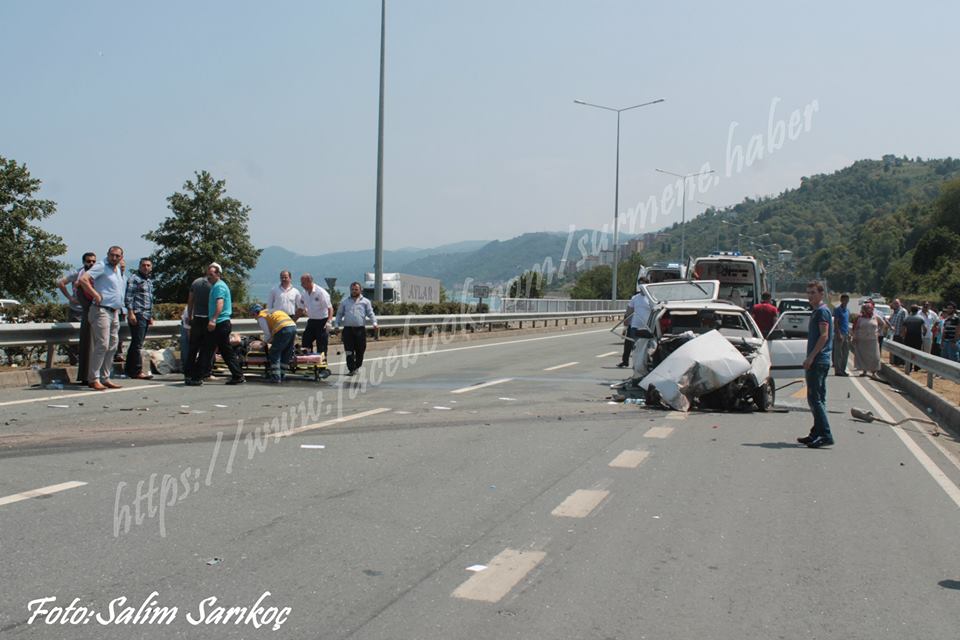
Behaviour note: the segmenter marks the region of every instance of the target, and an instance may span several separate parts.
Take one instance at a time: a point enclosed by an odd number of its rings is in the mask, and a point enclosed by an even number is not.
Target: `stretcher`
[[[325,354],[309,353],[295,353],[287,367],[286,378],[292,377],[317,382],[324,380],[332,374],[328,367]],[[241,344],[235,350],[235,356],[242,370],[246,373],[261,374],[265,377],[269,377],[269,362],[267,354],[267,347],[260,342],[255,342],[251,345]],[[214,363],[217,369],[224,369],[226,365],[218,352]]]

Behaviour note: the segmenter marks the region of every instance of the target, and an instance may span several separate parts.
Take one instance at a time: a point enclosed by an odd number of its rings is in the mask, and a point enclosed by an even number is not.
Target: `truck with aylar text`
[[[410,303],[423,304],[440,302],[440,292],[441,284],[439,279],[399,273],[383,273],[383,301],[393,303]],[[373,301],[375,290],[375,273],[367,272],[364,277],[363,295]]]

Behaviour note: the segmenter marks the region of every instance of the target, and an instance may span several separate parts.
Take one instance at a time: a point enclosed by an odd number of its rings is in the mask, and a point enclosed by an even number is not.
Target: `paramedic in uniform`
[[[302,339],[302,345],[305,351],[310,351],[326,355],[328,347],[328,335],[326,327],[328,323],[332,325],[333,311],[330,297],[327,291],[315,284],[310,273],[304,273],[300,279],[303,289],[300,309],[306,312],[307,324]],[[317,347],[316,351],[311,350],[315,342]]]

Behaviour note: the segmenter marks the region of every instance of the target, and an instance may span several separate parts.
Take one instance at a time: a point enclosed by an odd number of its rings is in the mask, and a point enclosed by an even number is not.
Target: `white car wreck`
[[[643,391],[647,405],[664,404],[676,410],[686,411],[695,406],[712,410],[770,410],[774,404],[775,387],[770,374],[771,362],[768,345],[750,314],[743,308],[717,299],[720,283],[714,280],[669,282],[641,285],[653,306],[646,328],[639,331],[634,349],[634,368],[633,385]]]

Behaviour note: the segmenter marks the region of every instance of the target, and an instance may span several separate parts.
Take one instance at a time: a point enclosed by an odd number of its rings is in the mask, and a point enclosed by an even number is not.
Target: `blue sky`
[[[708,161],[722,179],[695,198],[723,206],[796,186],[803,175],[832,171],[856,160],[891,153],[927,157],[960,156],[960,86],[953,80],[960,6],[949,2],[675,3],[599,0],[589,2],[388,0],[385,186],[386,248],[423,247],[470,239],[505,239],[524,232],[610,225],[613,206],[615,114],[575,105],[574,98],[621,107],[663,97],[666,102],[622,114],[620,211],[662,194],[672,180],[653,169],[695,173]],[[58,202],[58,213],[44,225],[65,237],[72,255],[118,242],[137,255],[151,248],[140,236],[167,215],[166,198],[198,169],[227,180],[228,193],[252,206],[250,232],[257,246],[280,245],[304,255],[373,246],[380,2],[373,0],[294,2],[34,2],[7,0],[0,4],[0,39],[7,70],[0,107],[0,155],[23,162],[45,183],[41,195]],[[730,135],[746,151],[752,135],[767,143],[769,110],[788,127],[791,112],[816,102],[809,127],[740,171],[725,175]],[[646,230],[679,220],[679,204],[661,215]],[[688,217],[705,208],[688,200]]]

